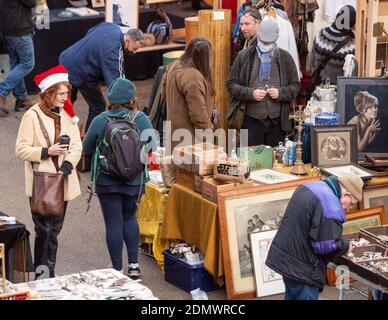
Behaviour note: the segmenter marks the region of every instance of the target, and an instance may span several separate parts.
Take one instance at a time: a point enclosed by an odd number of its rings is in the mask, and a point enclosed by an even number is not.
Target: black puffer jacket
[[[1,15],[0,24],[0,29],[3,36],[9,36],[14,37],[25,36],[31,33],[34,29],[34,25],[32,19],[32,8],[36,6],[36,0],[0,0],[0,11]]]
[[[326,180],[306,183],[298,187],[290,201],[277,233],[272,243],[266,262],[267,266],[285,277],[317,287],[321,290],[325,284],[327,263],[331,259],[348,251],[349,245],[348,241],[342,239],[342,224],[345,220],[346,216],[339,199],[341,192],[338,180],[333,176]]]

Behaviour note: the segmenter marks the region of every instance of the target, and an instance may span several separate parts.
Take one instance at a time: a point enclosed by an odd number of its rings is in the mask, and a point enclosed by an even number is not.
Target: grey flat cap
[[[271,17],[268,17],[262,21],[259,27],[257,32],[257,36],[260,41],[264,43],[273,43],[277,41],[279,37],[279,28],[278,24],[275,19]]]

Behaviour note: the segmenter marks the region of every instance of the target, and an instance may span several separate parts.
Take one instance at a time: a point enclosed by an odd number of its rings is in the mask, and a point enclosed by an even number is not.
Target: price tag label
[[[213,12],[213,20],[225,20],[225,15],[223,11],[217,11]]]

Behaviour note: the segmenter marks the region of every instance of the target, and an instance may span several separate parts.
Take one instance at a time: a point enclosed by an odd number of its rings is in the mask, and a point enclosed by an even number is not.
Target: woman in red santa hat
[[[79,182],[75,168],[81,158],[82,146],[79,130],[77,125],[78,121],[69,99],[69,93],[71,86],[68,80],[68,72],[61,64],[43,73],[35,76],[34,81],[41,90],[40,101],[24,114],[19,130],[16,143],[16,156],[25,162],[25,175],[26,193],[31,203],[33,180],[33,170],[37,171],[54,173],[58,171],[63,173],[65,177],[64,191],[65,211],[66,213],[67,202],[81,194]],[[64,217],[48,217],[34,213],[32,217],[35,227],[34,264],[37,278],[39,270],[43,270],[46,266],[49,271],[49,276],[54,278],[54,272],[58,242],[57,238],[63,226]],[[69,144],[59,145],[60,135],[66,135],[70,137]],[[48,143],[42,130],[48,131]]]

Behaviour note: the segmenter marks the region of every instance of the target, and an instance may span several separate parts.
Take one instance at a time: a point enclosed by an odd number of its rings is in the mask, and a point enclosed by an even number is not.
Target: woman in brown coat
[[[185,52],[179,59],[168,66],[166,73],[165,82],[167,114],[167,120],[170,121],[172,138],[171,145],[173,149],[179,143],[180,133],[175,130],[180,129],[185,129],[189,131],[191,135],[191,139],[184,139],[180,145],[190,145],[195,143],[194,137],[195,129],[212,129],[213,127],[211,120],[213,107],[214,95],[215,93],[211,73],[210,61],[212,48],[211,44],[207,38],[198,37],[193,39],[188,46]],[[174,131],[177,136],[174,137]]]
[[[41,90],[39,103],[35,105],[25,113],[20,125],[16,143],[16,156],[25,162],[25,177],[26,193],[31,202],[33,183],[33,170],[54,173],[58,171],[63,173],[64,177],[64,189],[65,211],[66,213],[67,202],[81,194],[79,182],[75,168],[80,159],[82,151],[82,145],[76,117],[72,106],[68,101],[68,96],[71,86],[68,80],[68,72],[60,65],[34,77],[34,80]],[[49,217],[34,213],[32,217],[35,227],[34,265],[36,278],[40,272],[47,270],[48,276],[54,277],[54,273],[58,243],[58,237],[63,225],[64,217]],[[60,135],[67,135],[71,138],[69,144],[63,145],[59,144]],[[48,135],[49,146],[44,135],[40,123],[40,119]]]

